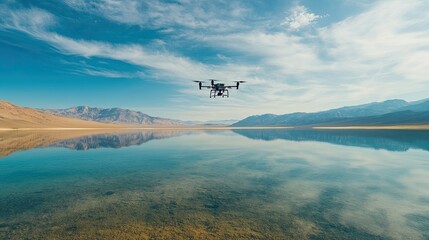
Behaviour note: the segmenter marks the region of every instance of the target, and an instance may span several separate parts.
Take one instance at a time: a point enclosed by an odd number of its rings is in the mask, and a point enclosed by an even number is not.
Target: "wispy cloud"
[[[100,76],[110,78],[125,78],[136,77],[139,75],[137,74],[124,73],[122,72],[113,71],[98,69],[100,70],[92,69],[83,69],[76,72],[94,76]]]
[[[238,1],[211,1],[189,0],[172,1],[150,0],[146,1],[132,0],[99,0],[95,1],[75,0],[65,0],[65,3],[76,10],[95,14],[104,17],[113,21],[125,24],[136,25],[147,28],[163,28],[167,31],[174,31],[176,27],[182,27],[192,29],[206,29],[212,31],[221,31],[231,29],[231,27],[245,26],[239,21],[248,10]]]
[[[18,30],[26,33],[37,39],[42,40],[52,45],[59,51],[64,54],[76,55],[88,58],[97,57],[122,61],[144,67],[154,68],[164,74],[184,78],[197,77],[205,76],[205,72],[212,71],[207,67],[199,63],[182,56],[178,56],[167,52],[154,52],[137,44],[111,44],[107,42],[74,39],[61,35],[49,30],[49,29],[55,22],[55,17],[49,13],[40,9],[32,8],[34,9],[16,10],[11,10],[3,9],[1,15],[5,17],[1,24],[3,28]],[[189,69],[194,69],[191,75]]]
[[[296,6],[290,10],[290,15],[285,18],[281,25],[286,26],[288,29],[293,30],[298,30],[309,25],[313,23],[317,20],[321,18],[321,16],[315,14],[309,11],[306,7],[301,5]]]
[[[326,45],[326,52],[329,57],[336,60],[335,67],[352,72],[358,81],[365,80],[377,85],[377,89],[382,89],[386,97],[401,93],[409,93],[419,88],[429,90],[423,82],[427,82],[427,69],[429,69],[429,62],[420,60],[428,57],[429,51],[429,29],[422,27],[429,25],[429,17],[423,15],[424,9],[429,10],[429,3],[419,0],[406,2],[400,1],[379,2],[367,11],[363,13],[319,30],[319,37]],[[365,74],[359,78],[359,73]]]
[[[35,8],[28,9],[12,10],[4,6],[0,5],[0,14],[2,18],[0,18],[0,23],[3,28],[10,29],[14,29],[28,33],[35,33],[44,31],[48,28],[56,24],[55,18],[53,15],[43,10]]]

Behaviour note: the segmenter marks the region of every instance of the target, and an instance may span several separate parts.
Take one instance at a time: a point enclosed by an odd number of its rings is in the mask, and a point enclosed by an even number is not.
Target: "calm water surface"
[[[0,239],[256,239],[429,239],[429,131],[374,131],[246,130],[230,131],[173,131],[102,134],[59,141],[37,142],[37,148],[22,150],[21,146],[28,146],[30,141],[41,140],[36,135],[15,138],[13,146],[5,146],[10,135],[0,135],[0,148],[9,150],[0,160]]]

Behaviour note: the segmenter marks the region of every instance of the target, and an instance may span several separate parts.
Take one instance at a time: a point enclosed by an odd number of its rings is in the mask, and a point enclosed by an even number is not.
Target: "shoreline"
[[[128,130],[223,130],[246,129],[291,129],[295,127],[280,126],[272,127],[241,127],[219,126],[193,126],[191,127],[126,127],[104,128],[65,128],[61,127],[31,128],[0,128],[0,131],[83,131],[81,130],[96,131],[98,130],[102,131],[109,130],[115,131]]]
[[[254,130],[273,129],[301,129],[324,130],[429,130],[429,125],[393,125],[389,126],[320,126],[304,128],[300,127],[284,126],[246,126],[242,127],[228,126],[179,126],[170,127],[172,126],[134,127],[107,127],[109,128],[85,127],[72,128],[58,127],[22,128],[12,128],[0,127],[0,131],[123,131],[158,130],[240,130],[249,130],[256,129]]]

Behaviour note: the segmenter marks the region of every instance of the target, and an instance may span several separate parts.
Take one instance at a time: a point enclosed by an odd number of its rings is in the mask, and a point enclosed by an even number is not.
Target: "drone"
[[[202,81],[193,81],[199,83],[199,87],[200,91],[202,88],[212,89],[210,91],[210,98],[215,98],[216,96],[221,97],[228,97],[229,99],[229,93],[228,89],[235,88],[238,90],[239,88],[240,83],[245,83],[245,81],[233,81],[237,84],[235,85],[226,85],[223,83],[214,83],[219,81],[220,80],[212,79],[207,79],[210,80],[211,85],[203,85],[204,82]]]

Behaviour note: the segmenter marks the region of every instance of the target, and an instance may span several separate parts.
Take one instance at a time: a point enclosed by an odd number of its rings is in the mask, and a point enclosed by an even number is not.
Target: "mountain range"
[[[409,102],[402,100],[397,99],[381,102],[376,102],[354,106],[350,106],[318,112],[311,113],[299,112],[281,115],[269,114],[250,116],[231,125],[233,126],[293,126],[302,127],[325,126],[365,126],[396,125],[406,125],[429,124],[429,99],[420,100],[420,101]]]
[[[174,126],[183,125],[183,122],[177,120],[155,117],[150,116],[141,112],[127,109],[117,108],[103,108],[84,106],[79,106],[63,109],[39,109],[41,110],[58,116],[74,118],[104,123],[127,125],[136,126],[146,125],[167,126]]]
[[[227,119],[225,120],[221,120],[203,121],[184,121],[183,123],[187,125],[191,125],[210,126],[228,126],[233,124],[237,122],[239,120]]]
[[[121,127],[118,125],[101,123],[93,121],[87,121],[79,119],[66,117],[58,116],[45,112],[30,108],[18,106],[8,102],[0,100],[0,128],[11,128],[15,129],[22,128],[116,128]]]
[[[102,108],[83,106],[74,107],[63,109],[33,109],[19,106],[0,100],[0,128],[111,128],[139,126],[165,126],[196,125],[224,125],[231,124],[238,127],[253,126],[286,126],[303,127],[336,126],[340,127],[347,126],[378,126],[401,125],[429,125],[429,99],[424,99],[419,101],[409,102],[402,100],[397,99],[381,102],[377,102],[354,106],[350,106],[318,112],[310,113],[301,112],[279,115],[272,114],[256,115],[248,117],[235,123],[231,120],[227,120],[215,122],[196,122],[175,120],[150,116],[141,112],[127,109],[115,108]]]

